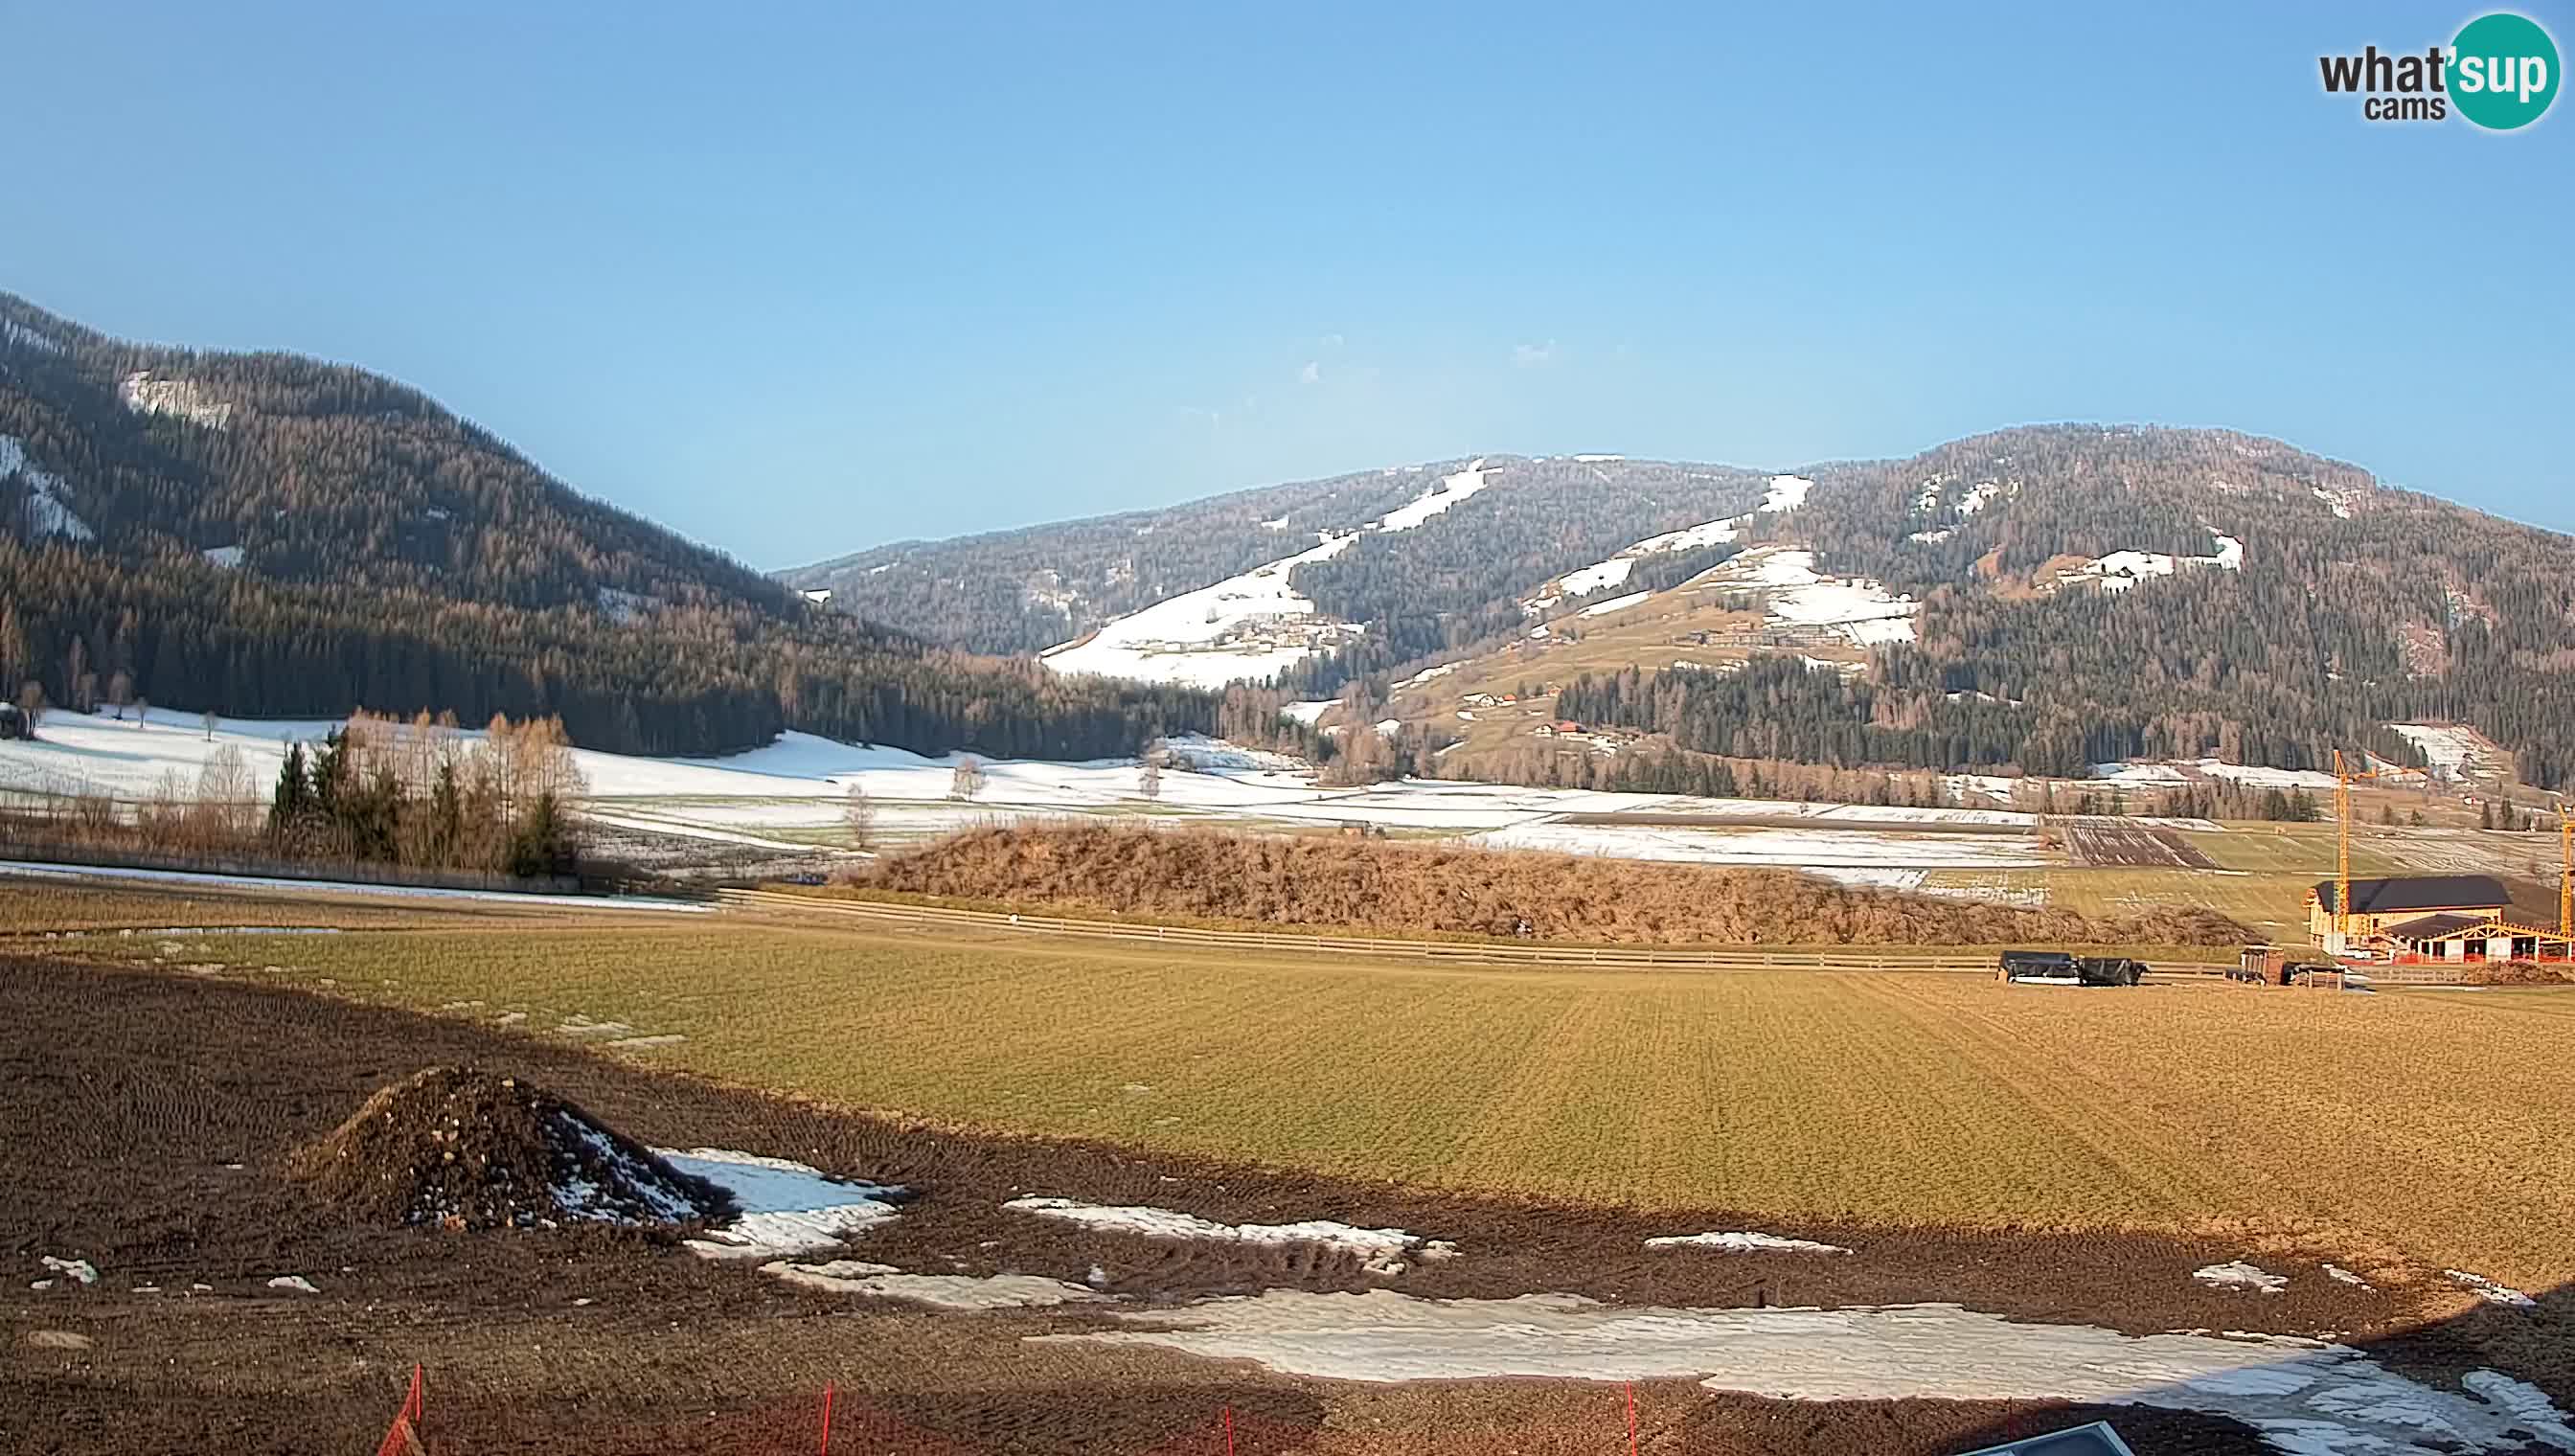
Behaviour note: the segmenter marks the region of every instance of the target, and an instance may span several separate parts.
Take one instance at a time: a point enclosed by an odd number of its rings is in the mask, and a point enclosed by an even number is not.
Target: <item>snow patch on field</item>
[[[1285,1224],[1229,1224],[1155,1207],[1094,1205],[1063,1198],[1032,1196],[1009,1201],[1004,1207],[1107,1231],[1178,1240],[1273,1245],[1312,1245],[1358,1255],[1368,1272],[1388,1276],[1404,1273],[1406,1257],[1433,1263],[1454,1256],[1454,1245],[1393,1228],[1366,1229],[1330,1220],[1313,1220]]]
[[[2486,749],[2484,741],[2474,729],[2456,726],[2413,724],[2393,724],[2389,728],[2423,752],[2433,775],[2454,780],[2463,776],[2463,770],[2471,760],[2482,755]]]
[[[503,890],[477,890],[310,879],[298,879],[111,866],[74,866],[0,859],[0,875],[62,879],[103,878],[170,883],[299,890],[327,889],[410,898],[453,899],[621,911],[712,913],[716,906],[654,897],[527,893]]]
[[[1600,617],[1628,609],[1645,601],[1652,594],[1639,592],[1620,597],[1584,608],[1579,615],[1585,618]]]
[[[1118,1329],[1035,1337],[1039,1340],[1170,1348],[1212,1359],[1251,1359],[1278,1373],[1364,1382],[1521,1377],[1614,1381],[1696,1378],[1707,1388],[1798,1400],[1923,1399],[2045,1400],[2150,1406],[2238,1417],[2300,1456],[2428,1456],[2436,1451],[2519,1451],[2527,1433],[2558,1450],[2575,1451],[2575,1436],[2544,1392],[2488,1371],[2465,1376],[2463,1393],[2435,1389],[2396,1374],[2352,1348],[2284,1337],[2183,1334],[2128,1336],[2097,1327],[2024,1323],[1944,1304],[1822,1309],[1691,1309],[1614,1307],[1569,1294],[1535,1294],[1500,1300],[1424,1300],[1381,1289],[1341,1295],[1275,1289],[1257,1296],[1213,1299],[1178,1310],[1117,1312]]]
[[[207,548],[201,552],[202,557],[212,565],[226,569],[238,569],[244,558],[244,549],[238,546]]]
[[[1542,821],[1511,825],[1474,836],[1477,842],[1503,847],[1711,864],[1804,869],[1862,869],[1911,873],[1934,867],[1995,868],[2044,866],[2049,860],[2033,834],[1964,834],[1906,833],[1887,829],[1758,827],[1744,828]]]
[[[59,1275],[66,1277],[83,1286],[90,1286],[96,1284],[99,1274],[94,1265],[85,1259],[67,1259],[55,1256],[42,1256],[39,1261],[42,1267]]]
[[[1757,1232],[1722,1232],[1713,1231],[1684,1236],[1651,1237],[1644,1241],[1648,1249],[1675,1248],[1702,1248],[1731,1253],[1785,1252],[1819,1254],[1849,1254],[1851,1249],[1824,1243]]]
[[[850,1260],[836,1260],[816,1265],[779,1261],[763,1265],[761,1271],[790,1283],[830,1293],[904,1299],[946,1308],[975,1310],[1052,1307],[1070,1303],[1095,1302],[1108,1298],[1085,1287],[1041,1276],[1008,1274],[986,1276],[907,1274],[889,1265]]]
[[[2315,770],[2284,769],[2255,765],[2236,765],[2209,759],[2196,764],[2208,776],[2228,779],[2254,787],[2333,789],[2337,781],[2332,774]]]
[[[2284,1291],[2289,1281],[2286,1276],[2271,1274],[2247,1262],[2239,1260],[2221,1264],[2213,1264],[2194,1271],[2192,1278],[2211,1287],[2241,1289],[2264,1294],[2277,1294]]]
[[[2274,768],[2266,766],[2230,764],[2214,758],[2202,758],[2185,764],[2164,761],[2144,762],[2098,763],[2090,765],[2091,779],[2124,787],[2148,789],[2181,788],[2209,778],[2223,779],[2258,788],[2281,788],[2330,789],[2336,786],[2333,775],[2315,770]]]
[[[2453,1269],[2443,1271],[2448,1278],[2486,1302],[2510,1307],[2526,1309],[2536,1308],[2536,1302],[2530,1295],[2477,1274]]]
[[[1288,703],[1283,707],[1281,716],[1308,727],[1313,726],[1325,712],[1336,706],[1337,700],[1308,700]]]
[[[1766,592],[1766,624],[1772,627],[1800,626],[1828,630],[1857,647],[1914,641],[1917,636],[1914,619],[1922,608],[1909,597],[1890,597],[1878,583],[1865,577],[1843,581],[1817,574],[1812,551],[1801,549],[1764,549],[1735,564],[1740,570],[1731,574]]]
[[[1621,556],[1566,574],[1557,584],[1560,594],[1531,599],[1521,604],[1524,610],[1545,610],[1563,597],[1579,597],[1623,585],[1635,565],[1634,558]]]
[[[778,1260],[839,1247],[850,1238],[898,1216],[897,1204],[908,1191],[900,1187],[834,1178],[802,1162],[713,1148],[653,1150],[674,1168],[724,1187],[732,1196],[741,1216],[687,1243],[692,1250],[708,1258]]]

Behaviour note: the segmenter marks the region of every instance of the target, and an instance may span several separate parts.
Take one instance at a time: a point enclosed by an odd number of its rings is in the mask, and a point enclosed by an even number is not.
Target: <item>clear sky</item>
[[[771,568],[880,544],[1172,502],[1237,487],[1478,452],[1615,452],[1768,466],[1913,452],[1988,427],[2065,419],[2223,426],[2278,436],[2414,488],[2575,530],[2575,99],[2525,133],[2363,122],[2356,101],[2321,94],[2318,54],[2440,43],[2480,10],[2411,4],[1650,7],[1301,5],[228,5],[0,0],[0,287],[112,333],[207,347],[296,349],[394,374],[499,432],[575,485]],[[2575,2],[2524,4],[2575,60]]]

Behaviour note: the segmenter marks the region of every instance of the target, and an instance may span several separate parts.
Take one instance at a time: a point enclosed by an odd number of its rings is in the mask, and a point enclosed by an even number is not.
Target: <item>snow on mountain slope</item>
[[[58,535],[77,541],[94,540],[93,529],[71,510],[66,501],[67,484],[59,477],[38,469],[29,461],[22,443],[17,438],[0,434],[0,484],[16,477],[29,490],[32,506],[31,528],[36,536]]]
[[[1486,488],[1490,474],[1478,458],[1460,472],[1443,478],[1421,497],[1385,515],[1374,528],[1389,533],[1412,529],[1432,517],[1443,513]]]
[[[1237,682],[1271,680],[1286,668],[1363,634],[1362,626],[1325,619],[1290,587],[1290,573],[1299,566],[1333,559],[1358,539],[1359,532],[1324,537],[1317,546],[1213,585],[1175,596],[1107,624],[1089,637],[1048,650],[1041,659],[1058,673],[1119,677],[1213,689]],[[1361,530],[1394,533],[1411,530],[1489,487],[1492,475],[1480,458]]]
[[[1813,488],[1814,482],[1808,479],[1791,475],[1777,475],[1770,478],[1766,495],[1757,510],[1764,513],[1782,513],[1795,510],[1804,503]]]
[[[2151,577],[2171,577],[2181,567],[2242,571],[2245,554],[2244,544],[2240,539],[2211,531],[2217,549],[2213,555],[2178,559],[2168,554],[2137,551],[2118,551],[2094,560],[2077,569],[2057,574],[2056,586],[2092,584],[2107,592],[2124,592],[2134,587],[2138,581]]]
[[[1523,611],[1535,614],[1546,611],[1564,598],[1584,596],[1623,585],[1639,559],[1650,556],[1737,541],[1748,518],[1736,517],[1701,524],[1636,542],[1603,562],[1568,573],[1550,585],[1554,589],[1520,603]]]
[[[2509,758],[2471,728],[2455,725],[2395,724],[2389,727],[2424,753],[2432,777],[2456,781],[2465,778],[2471,766],[2488,767],[2498,757],[2508,762]]]
[[[1362,628],[1318,618],[1312,602],[1294,594],[1289,577],[1295,567],[1336,557],[1357,539],[1356,533],[1323,539],[1317,546],[1199,590],[1178,595],[1111,623],[1089,637],[1048,651],[1041,659],[1058,673],[1121,677],[1210,688],[1246,680],[1266,680],[1306,657],[1360,634]]]
[[[1621,611],[1645,601],[1652,593],[1638,592],[1586,607],[1580,615],[1586,618],[1603,616]]]
[[[1765,622],[1772,627],[1798,626],[1830,629],[1856,647],[1915,641],[1920,604],[1907,597],[1890,597],[1879,583],[1868,579],[1836,580],[1816,573],[1811,550],[1766,548],[1753,552],[1746,575],[1750,583],[1766,590]]]

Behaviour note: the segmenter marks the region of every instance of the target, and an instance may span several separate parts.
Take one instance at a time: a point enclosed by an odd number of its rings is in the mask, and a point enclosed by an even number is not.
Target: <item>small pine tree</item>
[[[291,744],[282,764],[273,795],[268,827],[273,835],[283,836],[291,832],[311,815],[315,805],[307,763],[302,743]]]

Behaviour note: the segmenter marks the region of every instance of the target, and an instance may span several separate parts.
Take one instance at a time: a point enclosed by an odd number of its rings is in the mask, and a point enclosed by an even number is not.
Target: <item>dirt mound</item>
[[[579,1221],[645,1226],[698,1224],[730,1211],[731,1195],[709,1182],[680,1172],[644,1146],[606,1127],[572,1104],[528,1082],[471,1067],[435,1066],[379,1090],[330,1135],[297,1151],[291,1170],[327,1195],[372,1218],[461,1229],[548,1227]]]
[[[1360,927],[1379,931],[1514,935],[1522,924],[1537,938],[1635,943],[1941,945],[2047,944],[2240,946],[2249,932],[2224,915],[2191,906],[2157,907],[2115,919],[1846,886],[1780,869],[1719,867],[1465,846],[1085,825],[975,828],[881,861],[852,881],[862,886],[995,903],[1211,922]]]

